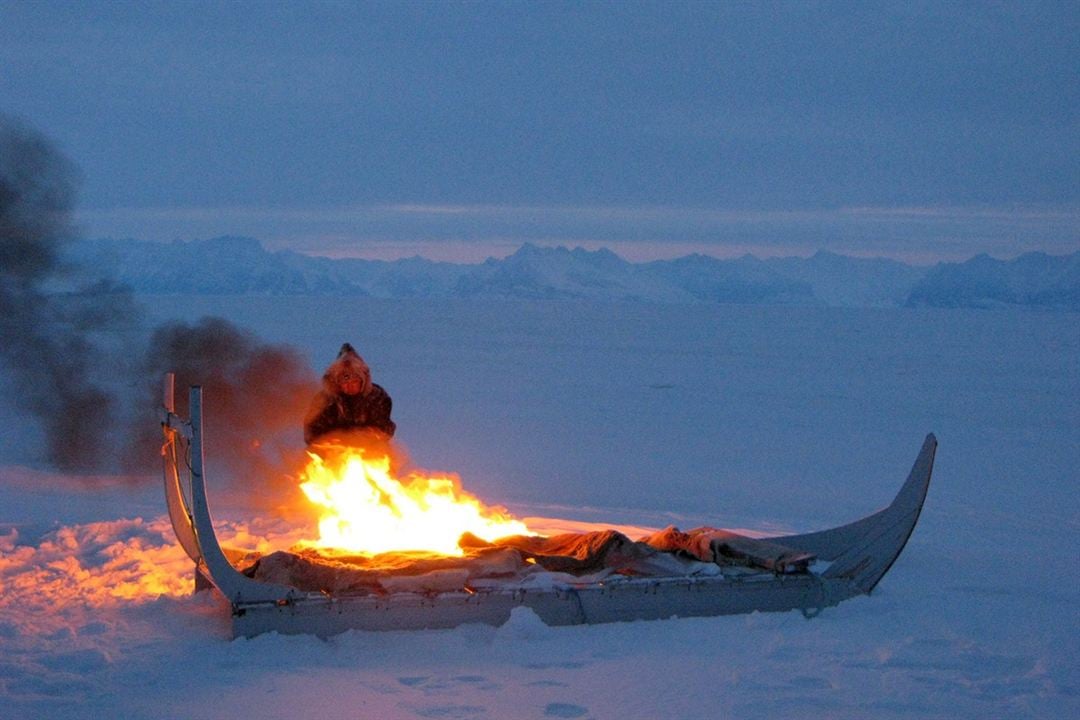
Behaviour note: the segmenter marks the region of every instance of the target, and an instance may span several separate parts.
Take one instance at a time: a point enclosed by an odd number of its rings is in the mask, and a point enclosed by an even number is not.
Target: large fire
[[[313,546],[369,554],[393,551],[427,551],[460,557],[463,553],[457,542],[467,532],[488,541],[511,535],[528,534],[527,526],[503,512],[486,506],[476,498],[463,491],[452,477],[410,474],[400,480],[394,475],[389,455],[358,448],[344,448],[325,459],[312,453],[300,486],[308,499],[323,510],[318,524],[320,536]]]

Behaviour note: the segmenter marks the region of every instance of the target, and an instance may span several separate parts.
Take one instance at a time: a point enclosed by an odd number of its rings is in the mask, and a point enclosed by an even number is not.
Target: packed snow
[[[349,297],[194,296],[140,297],[154,321],[219,313],[270,341],[294,344],[316,368],[327,363],[344,340],[355,344],[394,399],[398,438],[421,466],[459,473],[467,490],[518,515],[650,527],[712,525],[769,533],[820,529],[856,519],[887,503],[903,481],[927,431],[941,441],[929,498],[909,545],[872,596],[853,599],[806,621],[798,612],[551,628],[524,609],[502,627],[466,626],[452,630],[231,639],[226,605],[212,593],[192,594],[191,567],[169,528],[157,478],[59,475],[41,462],[40,431],[0,401],[0,718],[233,718],[237,717],[520,718],[1054,718],[1080,715],[1080,587],[1075,580],[1080,524],[1080,315],[1065,312],[889,309],[504,300],[378,300]],[[213,492],[229,479],[211,465],[207,476],[219,533],[229,544],[263,550],[288,544],[303,530],[288,514],[259,512]]]

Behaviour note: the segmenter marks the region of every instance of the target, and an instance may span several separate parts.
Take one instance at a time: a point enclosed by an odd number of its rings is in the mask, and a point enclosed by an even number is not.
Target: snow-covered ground
[[[872,596],[851,600],[808,621],[796,612],[549,629],[525,611],[500,628],[468,626],[448,631],[230,640],[226,609],[210,595],[192,596],[189,564],[171,536],[155,479],[65,478],[35,463],[36,431],[0,405],[0,718],[123,717],[127,718],[344,717],[510,718],[1073,717],[1080,715],[1080,494],[1080,316],[1068,313],[487,301],[465,302],[206,296],[144,299],[156,319],[219,313],[275,342],[293,343],[321,368],[344,340],[355,344],[394,399],[399,438],[422,467],[458,472],[467,490],[520,514],[655,526],[712,524],[767,531],[814,530],[861,517],[892,499],[929,430],[941,441],[926,509],[908,547]],[[281,540],[285,522],[216,504],[222,535],[252,547]]]

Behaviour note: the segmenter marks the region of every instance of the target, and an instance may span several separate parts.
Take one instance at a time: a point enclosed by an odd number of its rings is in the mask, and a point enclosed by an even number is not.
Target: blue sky
[[[630,257],[668,256],[696,250],[717,254],[808,254],[817,249],[923,260],[1080,249],[1080,4],[1072,3],[444,3],[61,3],[0,1],[0,110],[45,131],[83,170],[79,216],[85,233],[167,240],[235,233],[262,237],[268,245],[324,254],[389,257],[416,252],[453,260],[505,254],[524,241],[609,247]]]

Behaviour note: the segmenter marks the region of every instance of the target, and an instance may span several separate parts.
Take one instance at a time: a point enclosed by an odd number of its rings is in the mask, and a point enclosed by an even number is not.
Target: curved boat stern
[[[937,445],[936,437],[931,433],[927,437],[906,481],[892,503],[888,507],[872,516],[873,522],[867,523],[859,538],[851,544],[845,552],[837,557],[823,575],[824,579],[848,581],[856,593],[870,593],[891,567],[904,548],[919,518],[929,487]]]

